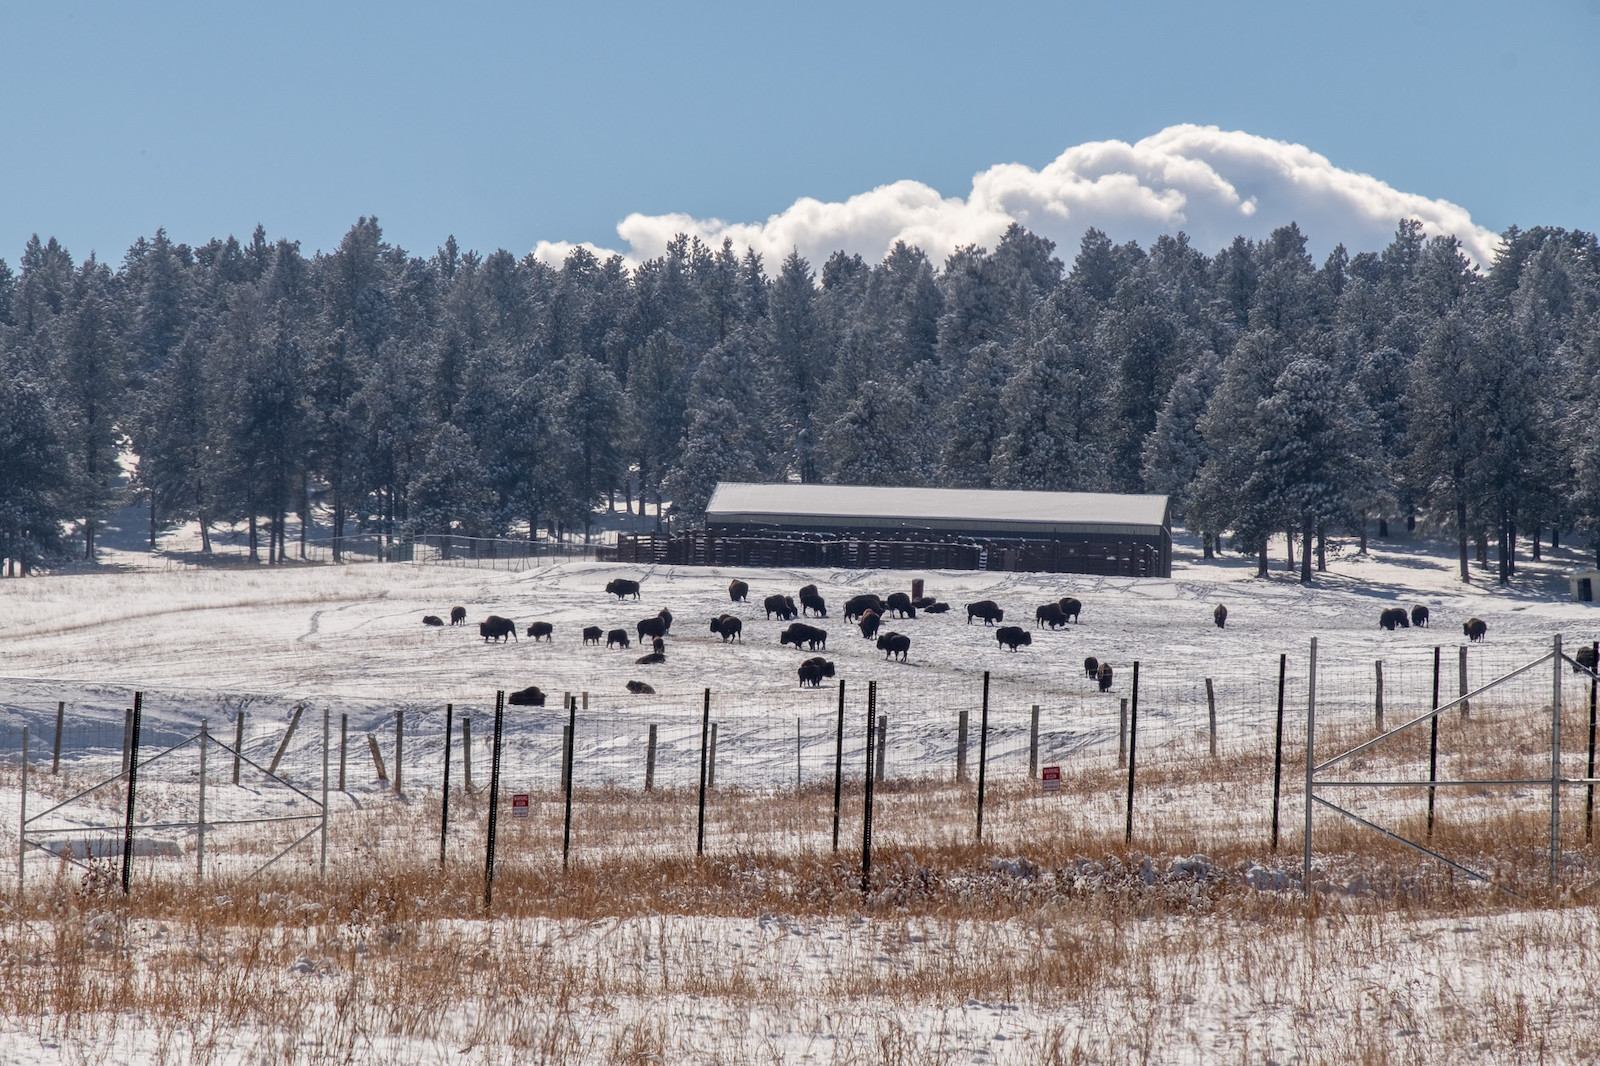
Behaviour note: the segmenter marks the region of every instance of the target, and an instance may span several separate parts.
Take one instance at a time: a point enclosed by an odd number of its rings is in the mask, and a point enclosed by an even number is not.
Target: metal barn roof
[[[975,531],[1020,536],[1072,533],[1142,535],[1159,535],[1168,522],[1168,496],[1162,495],[858,486],[783,483],[762,484],[721,482],[705,508],[708,523],[828,528],[835,527],[942,530],[952,532]]]

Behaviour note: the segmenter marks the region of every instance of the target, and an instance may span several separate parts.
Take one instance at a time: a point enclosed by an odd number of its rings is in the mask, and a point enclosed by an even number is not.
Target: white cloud
[[[804,198],[760,223],[734,223],[679,214],[656,215],[630,214],[617,227],[626,259],[636,262],[660,256],[673,236],[684,232],[716,246],[727,236],[739,249],[754,248],[772,269],[793,248],[817,266],[839,248],[876,262],[897,240],[921,247],[938,262],[957,247],[973,243],[990,247],[1013,220],[1054,241],[1069,263],[1086,228],[1097,226],[1117,242],[1133,239],[1147,246],[1156,236],[1183,230],[1197,248],[1212,254],[1240,234],[1260,239],[1278,226],[1297,221],[1319,254],[1342,242],[1352,252],[1384,248],[1401,218],[1419,218],[1428,234],[1455,234],[1471,257],[1486,264],[1498,242],[1497,234],[1473,223],[1467,210],[1451,202],[1400,191],[1370,175],[1344,170],[1305,146],[1207,126],[1177,125],[1135,143],[1100,141],[1073,146],[1040,170],[1016,163],[995,165],[976,175],[966,197],[944,197],[926,184],[905,179],[833,203]],[[540,241],[533,254],[556,266],[575,245]],[[598,255],[610,253],[586,243]]]

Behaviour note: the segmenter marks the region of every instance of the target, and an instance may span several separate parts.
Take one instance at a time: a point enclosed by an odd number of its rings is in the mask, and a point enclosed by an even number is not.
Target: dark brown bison
[[[934,597],[925,596],[912,601],[914,607],[920,610],[926,610],[933,606],[937,601]]]
[[[641,643],[648,637],[661,637],[666,634],[669,623],[659,615],[641,620],[636,625],[636,632]]]
[[[885,600],[885,605],[888,610],[894,611],[902,618],[915,619],[917,610],[910,597],[906,593],[896,592],[890,594]]]
[[[1084,659],[1084,668],[1086,676],[1090,679],[1095,679],[1098,675],[1099,662],[1095,657],[1091,656]]]
[[[835,676],[834,664],[820,657],[815,657],[804,661],[798,668],[799,682],[801,686],[819,687],[822,678]]]
[[[720,636],[724,642],[737,639],[742,642],[742,620],[732,615],[724,614],[710,621],[710,631]]]
[[[1409,628],[1410,624],[1408,615],[1404,608],[1393,607],[1381,610],[1379,623],[1381,628],[1392,632],[1397,628]]]
[[[1066,625],[1068,619],[1058,603],[1048,603],[1037,608],[1035,622],[1036,626],[1048,624],[1052,629]]]
[[[507,699],[508,703],[515,706],[535,706],[542,707],[546,705],[546,695],[535,685],[521,690],[510,693]]]
[[[630,646],[630,637],[626,629],[617,628],[609,631],[607,635],[606,642],[607,647],[619,646],[626,651]]]
[[[585,645],[592,644],[598,645],[604,636],[604,632],[600,626],[587,626],[582,631],[583,642]]]
[[[1114,672],[1110,663],[1101,663],[1097,673],[1097,678],[1100,692],[1106,692],[1111,689],[1113,682]]]
[[[664,651],[654,651],[641,657],[636,660],[636,664],[643,665],[660,664],[666,662],[666,657]]]
[[[1592,674],[1596,671],[1596,653],[1593,645],[1589,645],[1578,648],[1573,657],[1573,668],[1574,672],[1586,671]]]
[[[844,616],[846,620],[859,620],[867,610],[875,610],[880,616],[886,613],[887,607],[884,601],[874,594],[861,594],[847,600],[844,607]]]
[[[1215,625],[1219,628],[1225,628],[1228,612],[1226,606],[1219,604],[1214,608],[1213,615]]]
[[[816,585],[812,584],[803,587],[799,590],[798,595],[802,609],[802,614],[813,611],[818,617],[827,618],[827,612],[825,600],[819,594]]]
[[[969,626],[974,617],[984,620],[986,625],[992,625],[996,622],[1003,621],[1004,611],[993,600],[985,600],[967,605],[968,622]]]
[[[780,635],[780,644],[785,645],[792,644],[798,649],[802,643],[806,644],[809,650],[825,649],[827,636],[826,631],[800,622],[793,622]]]
[[[1473,643],[1483,641],[1487,631],[1487,624],[1481,619],[1474,617],[1463,623],[1463,631]]]
[[[467,618],[467,612],[465,606],[453,606],[450,611],[450,623],[452,626],[457,625],[465,625]]]
[[[516,640],[516,624],[511,620],[496,615],[492,615],[479,624],[480,634],[486,643],[493,639],[497,643],[502,641],[509,636],[512,640]]]
[[[748,597],[749,587],[748,583],[744,581],[735,579],[730,582],[728,589],[731,602],[736,602],[747,601]]]
[[[1424,628],[1430,627],[1430,612],[1428,607],[1421,605],[1413,605],[1410,616],[1412,625],[1417,627]]]
[[[999,644],[1008,647],[1014,653],[1019,646],[1032,645],[1031,633],[1019,626],[1002,626],[996,630],[996,637]]]
[[[640,598],[640,581],[619,578],[609,581],[605,587],[605,591],[616,596],[621,599],[631,596],[636,600]]]
[[[884,650],[886,659],[897,658],[906,662],[910,644],[910,637],[894,632],[889,632],[878,637],[877,646],[880,650]]]
[[[1065,616],[1071,621],[1077,623],[1082,621],[1080,617],[1082,606],[1080,601],[1071,597],[1064,597],[1057,602]]]
[[[658,612],[658,616],[662,619],[664,623],[666,632],[670,634],[670,628],[673,621],[673,616],[669,609],[663,608]]]
[[[946,613],[951,609],[947,603],[939,602],[935,602],[923,609],[926,614],[939,614]]]
[[[437,616],[431,615],[427,615],[422,619],[422,623],[427,626],[442,627],[445,623]]]
[[[542,621],[529,624],[526,631],[526,635],[536,640],[542,638],[549,642],[553,642],[553,627],[551,623]]]
[[[655,694],[654,688],[647,683],[635,680],[631,680],[626,683],[626,688],[629,693],[636,694]]]
[[[788,621],[795,617],[796,611],[794,610],[792,598],[778,593],[765,598],[763,604],[768,620],[775,614],[782,620]]]
[[[871,639],[875,637],[881,623],[881,614],[874,610],[868,610],[860,617],[859,628],[864,638]]]

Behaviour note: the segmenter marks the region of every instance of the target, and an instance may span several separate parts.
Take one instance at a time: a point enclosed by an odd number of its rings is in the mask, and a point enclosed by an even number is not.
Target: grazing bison
[[[902,618],[916,619],[916,608],[908,595],[902,592],[896,592],[890,594],[885,601],[886,608],[896,612]]]
[[[636,694],[655,694],[654,688],[647,683],[635,680],[631,680],[626,683],[626,688],[629,693]]]
[[[1097,677],[1100,692],[1106,692],[1110,690],[1112,686],[1114,673],[1112,666],[1108,663],[1103,663],[1099,666]]]
[[[422,623],[427,626],[442,627],[445,623],[437,616],[431,615],[427,615],[422,619]]]
[[[798,593],[803,615],[808,611],[815,612],[818,617],[827,618],[827,612],[825,600],[819,594],[815,584],[803,586]]]
[[[775,614],[782,620],[789,621],[796,615],[791,598],[781,594],[774,594],[765,598],[763,602],[768,620]]]
[[[886,659],[898,657],[901,661],[906,661],[910,643],[910,637],[892,631],[878,637],[877,646],[880,650],[884,650]]]
[[[1596,655],[1594,645],[1579,647],[1574,656],[1573,668],[1574,672],[1587,671],[1593,674],[1596,670]]]
[[[585,645],[592,644],[598,645],[604,636],[604,632],[600,626],[587,626],[582,631],[583,642]]]
[[[1052,629],[1063,626],[1068,622],[1066,616],[1058,603],[1048,603],[1037,608],[1035,622],[1036,626],[1048,624]]]
[[[619,646],[626,651],[630,646],[630,638],[628,633],[625,629],[617,628],[609,631],[606,640],[606,645],[609,649],[614,646]]]
[[[496,615],[492,615],[479,624],[480,634],[486,642],[493,640],[498,643],[504,640],[507,636],[516,641],[516,624],[511,620]]]
[[[748,600],[749,586],[747,582],[735,579],[730,582],[728,589],[731,602],[740,602]]]
[[[879,597],[873,594],[861,594],[847,600],[844,609],[845,620],[859,620],[867,610],[875,610],[880,616],[886,612],[887,607],[884,601]]]
[[[802,643],[806,644],[810,650],[816,650],[820,647],[825,649],[827,634],[825,630],[798,622],[793,622],[780,635],[780,644],[786,645],[793,644],[798,649]]]
[[[986,625],[992,625],[996,622],[1003,621],[1004,612],[993,600],[985,600],[967,605],[968,622],[969,626],[974,617],[980,618],[985,621]]]
[[[529,625],[525,634],[536,641],[541,638],[553,643],[553,627],[550,622],[539,621]]]
[[[664,651],[654,651],[641,657],[636,660],[637,665],[643,665],[660,664],[666,662],[666,657]]]
[[[510,693],[507,699],[508,703],[515,706],[533,706],[544,707],[546,702],[546,696],[536,685]]]
[[[1084,659],[1084,667],[1086,675],[1089,679],[1096,679],[1098,675],[1099,662],[1095,657],[1091,656]]]
[[[1481,619],[1474,617],[1463,623],[1463,631],[1473,643],[1483,641],[1487,631],[1487,624]]]
[[[951,609],[947,603],[939,602],[935,602],[923,609],[926,614],[939,614],[946,613]]]
[[[609,581],[605,587],[605,591],[616,596],[621,599],[631,596],[636,600],[640,598],[640,581],[619,578]]]
[[[732,615],[724,614],[710,621],[710,631],[720,636],[725,643],[736,638],[742,641],[742,620]]]
[[[868,609],[861,617],[859,628],[864,638],[871,639],[875,637],[881,623],[881,613]]]
[[[1412,625],[1418,627],[1430,627],[1430,611],[1426,606],[1420,605],[1413,605],[1410,616]]]
[[[1408,615],[1404,608],[1385,608],[1380,614],[1379,627],[1392,632],[1397,628],[1410,628]]]
[[[467,618],[467,612],[465,607],[460,605],[451,607],[450,614],[450,623],[452,626],[457,625],[465,625]]]
[[[1031,633],[1019,626],[1004,626],[996,629],[996,637],[999,644],[1008,647],[1014,653],[1019,646],[1032,645]]]
[[[1214,608],[1213,615],[1215,625],[1219,628],[1225,628],[1228,612],[1226,606],[1219,604]]]
[[[635,628],[640,642],[643,643],[646,637],[662,637],[667,633],[668,622],[659,615],[641,620],[637,624]]]
[[[1073,622],[1082,622],[1080,617],[1082,606],[1080,600],[1070,597],[1064,597],[1057,602],[1064,615]]]
[[[798,668],[799,682],[801,686],[819,687],[822,678],[835,676],[834,664],[820,657],[815,657],[804,661]]]

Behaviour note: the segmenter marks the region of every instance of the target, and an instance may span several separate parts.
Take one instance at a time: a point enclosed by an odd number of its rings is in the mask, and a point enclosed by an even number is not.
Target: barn
[[[631,546],[630,552],[619,538],[619,559],[733,566],[817,566],[1038,571],[1170,578],[1172,547],[1169,499],[1160,495],[725,482],[718,485],[707,507],[704,528]]]

